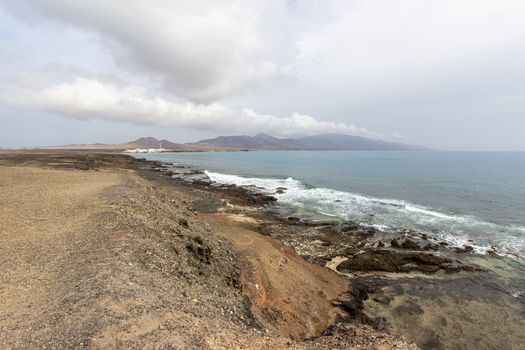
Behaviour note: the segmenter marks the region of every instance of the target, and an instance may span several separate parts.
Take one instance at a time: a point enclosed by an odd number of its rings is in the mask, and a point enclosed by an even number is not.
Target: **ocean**
[[[413,151],[256,151],[252,152],[204,152],[141,154],[138,157],[170,163],[189,165],[205,170],[210,179],[219,183],[258,187],[260,191],[272,193],[279,187],[287,188],[284,193],[274,194],[279,204],[287,206],[308,217],[321,220],[328,218],[354,221],[375,227],[386,233],[393,230],[412,229],[427,233],[456,246],[471,245],[477,253],[483,254],[491,250],[521,262],[525,260],[525,153],[513,152],[459,152]]]

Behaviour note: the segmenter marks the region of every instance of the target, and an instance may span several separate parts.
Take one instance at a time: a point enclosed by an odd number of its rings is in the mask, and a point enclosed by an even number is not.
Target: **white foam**
[[[230,175],[213,172],[206,170],[203,172],[213,181],[218,183],[235,185],[240,186],[254,186],[262,188],[266,190],[266,192],[273,191],[280,187],[283,187],[289,189],[298,189],[303,187],[303,184],[299,181],[292,178],[280,179],[269,179],[259,178],[243,177],[235,175]]]
[[[213,181],[224,184],[231,184],[239,186],[257,186],[257,190],[273,194],[281,203],[313,210],[322,214],[360,222],[366,225],[375,227],[383,231],[394,228],[404,228],[435,233],[436,237],[457,246],[471,245],[477,253],[483,254],[495,247],[498,253],[512,257],[525,258],[525,228],[518,226],[505,226],[487,222],[473,216],[456,215],[439,211],[402,200],[378,198],[324,188],[311,188],[294,178],[276,179],[237,176],[205,171],[206,175]],[[287,188],[283,193],[275,193],[279,187]]]

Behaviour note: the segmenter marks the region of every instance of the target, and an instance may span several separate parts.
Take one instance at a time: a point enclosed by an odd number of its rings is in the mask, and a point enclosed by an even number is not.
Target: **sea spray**
[[[213,181],[219,183],[255,188],[255,190],[274,195],[281,204],[310,209],[322,214],[362,223],[362,224],[376,227],[385,232],[400,229],[410,229],[429,233],[437,239],[443,240],[455,246],[471,245],[476,253],[483,254],[495,250],[501,255],[507,256],[523,260],[525,253],[525,227],[513,225],[500,225],[488,222],[473,216],[457,215],[453,213],[444,213],[437,210],[406,201],[393,199],[379,198],[325,188],[313,187],[293,178],[275,179],[269,178],[245,177],[214,172],[205,170],[205,174]],[[278,188],[285,188],[285,191],[277,191]]]

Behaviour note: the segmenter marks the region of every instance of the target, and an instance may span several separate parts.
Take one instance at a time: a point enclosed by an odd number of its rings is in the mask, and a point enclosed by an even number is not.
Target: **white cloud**
[[[37,103],[29,93],[33,107],[77,118],[102,118],[148,124],[196,127],[224,133],[264,131],[284,134],[335,131],[382,136],[353,127],[352,123],[388,134],[387,138],[400,139],[399,134],[405,135],[407,142],[439,147],[441,143],[449,143],[451,148],[484,148],[489,134],[501,145],[525,145],[520,132],[524,125],[521,100],[504,96],[523,96],[525,73],[525,2],[518,0],[398,0],[202,0],[188,1],[166,0],[101,0],[81,1],[59,0],[0,0],[18,16],[12,18],[0,12],[0,35],[5,32],[0,48],[0,73],[4,78],[0,89],[11,90],[12,103],[17,97],[19,87],[6,84],[6,74],[18,69],[39,76],[33,94],[56,92]],[[78,67],[74,72],[60,72],[50,69],[49,62]],[[330,123],[303,116],[279,118],[275,115],[293,115],[293,110],[335,122]],[[81,102],[76,106],[63,100],[72,91],[88,95],[75,97]],[[77,75],[102,86],[90,88],[72,80]],[[500,125],[503,117],[505,132],[494,133],[491,125]],[[241,109],[244,105],[258,111],[270,111],[270,116]],[[91,90],[104,91],[109,96],[99,96]],[[160,106],[169,106],[169,112],[162,112]],[[107,75],[123,77],[112,81]],[[128,106],[137,103],[136,111]]]
[[[36,110],[52,113],[83,120],[98,118],[143,124],[171,127],[185,127],[208,130],[231,134],[244,133],[252,134],[264,132],[280,136],[296,136],[329,133],[357,134],[365,136],[381,136],[350,124],[319,121],[310,116],[295,113],[288,117],[280,117],[268,114],[261,114],[249,109],[235,110],[218,103],[205,105],[188,102],[178,102],[159,97],[150,97],[143,88],[134,85],[118,87],[111,83],[77,77],[73,82],[63,83],[39,89],[29,88],[21,88],[14,93],[0,95],[4,102],[32,108]]]
[[[525,50],[525,21],[525,3],[518,0],[503,0],[495,2],[490,0],[403,0],[399,1],[379,0],[365,1],[361,0],[347,1],[332,0],[326,3],[329,20],[323,19],[320,25],[301,32],[295,44],[298,50],[295,74],[320,90],[326,89],[357,101],[399,98],[401,94],[414,96],[423,93],[425,98],[449,96],[462,97],[479,94],[482,89],[487,94],[500,93],[501,85],[487,83],[505,81],[508,89],[522,87],[521,76],[516,75],[517,67],[524,68],[523,57]]]
[[[81,1],[57,0],[25,0],[28,5],[49,17],[99,34],[101,39],[120,65],[136,73],[143,74],[161,83],[165,90],[180,96],[199,102],[209,102],[228,95],[276,75],[281,61],[286,57],[286,37],[285,22],[280,18],[286,10],[286,2],[275,0],[243,1],[234,0],[192,1],[152,0],[118,1],[99,0]]]

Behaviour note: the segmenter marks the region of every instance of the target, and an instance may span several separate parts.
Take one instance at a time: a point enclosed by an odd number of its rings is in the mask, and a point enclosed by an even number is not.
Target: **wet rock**
[[[402,248],[404,249],[419,250],[420,248],[420,247],[418,243],[412,240],[407,238],[401,245]]]
[[[491,250],[488,250],[487,253],[488,254],[491,256],[497,256],[499,255],[495,247],[493,246],[491,246]]]
[[[465,245],[462,247],[458,247],[454,248],[454,251],[457,253],[469,253],[473,251],[475,249],[471,246],[469,245]]]
[[[426,273],[434,273],[440,270],[444,270],[450,272],[461,270],[474,270],[470,266],[459,263],[447,258],[427,253],[417,252],[399,252],[388,250],[369,250],[351,257],[337,266],[337,270],[342,272],[361,271],[375,271],[398,272],[403,272],[418,271]]]
[[[359,231],[363,231],[361,226],[357,223],[352,221],[346,221],[344,222],[339,224],[334,227],[334,231],[338,233],[346,233]]]
[[[432,250],[437,251],[439,249],[438,245],[434,244],[428,244],[423,247],[424,250]]]
[[[278,187],[276,188],[276,192],[277,194],[281,194],[286,193],[284,192],[288,189],[284,187]]]
[[[207,180],[194,180],[192,183],[195,185],[209,185],[211,182]]]
[[[341,304],[341,308],[345,311],[352,316],[355,316],[358,310],[357,306],[351,301],[343,301]]]

